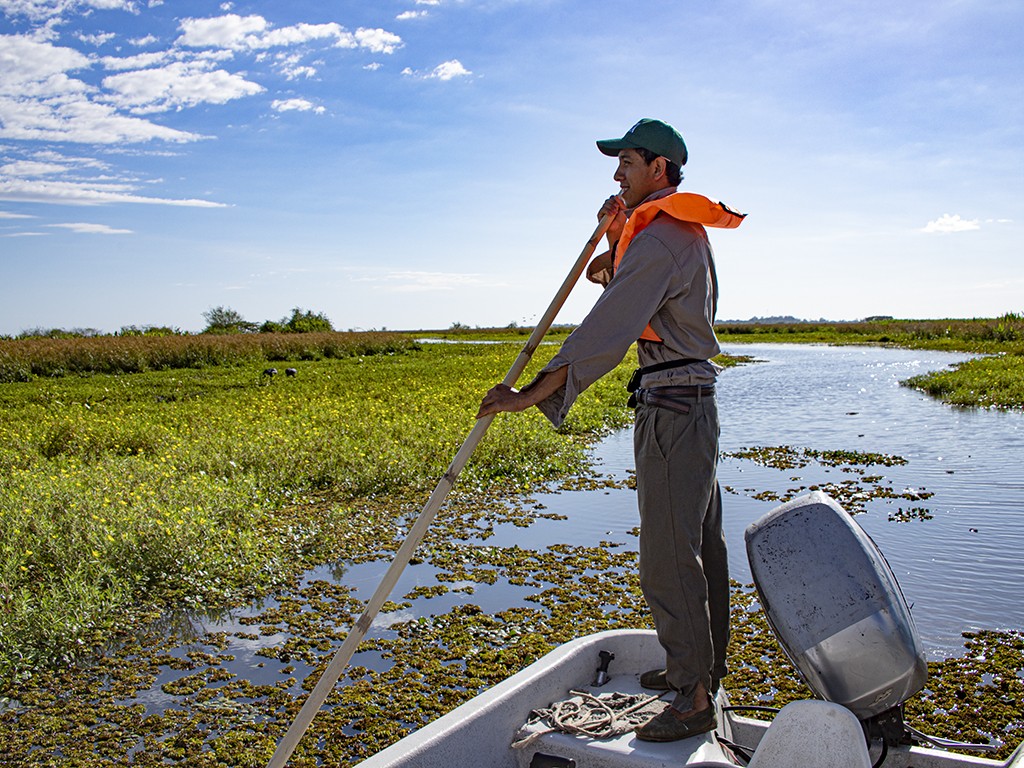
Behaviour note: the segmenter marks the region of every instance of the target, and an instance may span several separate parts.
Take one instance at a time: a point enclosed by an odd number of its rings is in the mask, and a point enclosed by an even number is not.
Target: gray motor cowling
[[[815,696],[845,706],[863,721],[900,705],[923,687],[927,678],[927,666],[912,616],[893,573],[875,543],[830,496],[815,491],[774,509],[746,528],[745,537],[749,563],[762,606],[778,641]]]

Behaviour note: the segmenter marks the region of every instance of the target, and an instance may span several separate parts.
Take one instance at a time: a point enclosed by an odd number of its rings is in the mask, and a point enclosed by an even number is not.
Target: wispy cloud
[[[142,195],[137,193],[134,186],[126,183],[72,182],[11,179],[0,177],[0,200],[87,205],[97,205],[115,203],[130,203],[211,208],[227,207],[224,204],[200,199],[176,199]]]
[[[49,227],[66,229],[79,234],[99,234],[103,235],[126,234],[132,234],[132,230],[126,229],[116,229],[106,225],[91,223],[61,223],[48,225]]]
[[[457,59],[453,59],[442,63],[430,70],[426,71],[417,71],[410,68],[405,68],[402,74],[414,78],[427,80],[432,79],[447,81],[460,77],[466,77],[472,75],[471,71],[465,68],[463,64]]]
[[[301,112],[312,111],[317,114],[324,114],[325,108],[317,105],[308,100],[300,98],[292,98],[283,100],[276,100],[272,102],[271,107],[278,112],[299,111]]]
[[[371,29],[361,28],[355,32],[354,37],[359,47],[364,48],[375,53],[390,54],[404,45],[400,37],[380,28]]]
[[[91,35],[83,34],[76,35],[78,39],[87,44],[92,46],[99,47],[113,40],[117,36],[113,33],[100,33]]]
[[[926,226],[921,229],[922,232],[929,233],[950,233],[977,230],[981,228],[978,219],[970,220],[965,220],[958,214],[951,215],[947,213],[935,220],[928,222]]]
[[[484,277],[480,274],[415,271],[393,271],[382,275],[357,278],[360,282],[369,282],[378,284],[386,291],[403,293],[449,291],[455,290],[469,286],[477,286],[485,283]]]
[[[105,9],[119,9],[131,11],[134,7],[134,2],[130,0],[0,0],[0,11],[11,16],[23,16],[29,19],[40,21],[59,16],[75,5],[80,5],[86,8]]]
[[[121,71],[143,69],[160,65],[174,58],[174,52],[167,50],[162,51],[147,52],[125,57],[109,56],[101,57],[100,62],[104,68],[111,71]]]
[[[316,24],[303,23],[275,29],[264,17],[257,15],[243,16],[228,14],[219,17],[209,18],[186,18],[181,23],[181,35],[176,42],[180,46],[195,48],[222,48],[241,51],[245,50],[252,51],[277,47],[297,45],[317,40],[326,40],[341,48],[364,48],[376,53],[392,53],[404,44],[399,36],[382,29],[358,28],[354,33],[335,22]]]
[[[23,35],[0,35],[0,58],[5,64],[0,70],[0,137],[10,139],[106,144],[147,142],[155,139],[173,142],[199,141],[201,136],[119,113],[115,104],[107,103],[95,87],[67,74],[92,67],[92,62],[78,51]]]
[[[139,70],[110,76],[103,80],[103,85],[108,94],[105,98],[118,107],[134,114],[145,114],[175,110],[203,104],[224,104],[230,101],[263,92],[263,86],[222,69],[212,69],[210,62],[194,61],[190,62],[176,62],[160,68]]]
[[[68,166],[64,164],[49,162],[45,162],[24,160],[11,162],[0,165],[0,174],[23,177],[28,176],[40,176],[58,173],[62,173],[68,170]]]
[[[160,45],[160,38],[153,34],[123,38],[101,29],[62,36],[60,30],[77,15],[84,17],[96,10],[142,13],[137,0],[0,0],[0,10],[6,17],[28,19],[33,28],[29,33],[0,35],[0,139],[16,142],[54,142],[102,145],[125,152],[131,146],[156,143],[188,144],[213,137],[149,119],[151,115],[179,112],[207,105],[222,105],[266,94],[271,78],[278,76],[292,82],[313,82],[330,50],[347,49],[387,56],[405,45],[400,36],[381,28],[361,27],[351,30],[335,22],[276,26],[262,16],[230,13],[232,3],[221,3],[221,15],[207,18],[188,17],[177,22],[176,34],[164,48],[121,56],[118,52]],[[221,206],[208,201],[147,195],[108,176],[89,181],[82,178],[83,165],[52,158],[26,156],[21,159],[6,158],[0,169],[0,200],[88,204],[119,202],[198,206]],[[324,114],[327,109],[301,93],[269,100],[273,112]],[[88,48],[102,48],[116,55],[97,55]],[[149,8],[160,2],[149,0]]]

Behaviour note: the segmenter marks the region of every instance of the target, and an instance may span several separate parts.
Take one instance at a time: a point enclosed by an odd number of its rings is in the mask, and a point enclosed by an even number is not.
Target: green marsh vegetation
[[[7,685],[38,668],[69,663],[102,643],[105,631],[138,621],[140,612],[163,607],[220,605],[261,594],[306,567],[330,559],[333,526],[350,512],[336,502],[419,493],[434,486],[470,429],[481,394],[504,375],[519,349],[511,345],[416,345],[409,337],[390,334],[331,334],[335,339],[293,337],[111,338],[0,343],[4,370],[77,372],[58,377],[32,373],[29,381],[0,384],[0,476],[0,677]],[[620,388],[625,371],[595,388],[563,432],[554,432],[535,414],[496,423],[459,483],[521,487],[580,469],[588,437],[627,422]],[[264,374],[268,361],[289,360],[295,376]],[[555,347],[542,347],[533,366],[541,365]],[[195,367],[197,356],[220,364]]]

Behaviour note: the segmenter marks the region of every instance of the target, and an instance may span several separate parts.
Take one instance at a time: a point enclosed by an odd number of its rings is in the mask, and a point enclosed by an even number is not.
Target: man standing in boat
[[[641,119],[622,138],[596,142],[602,154],[619,158],[614,176],[621,193],[606,200],[597,215],[614,217],[607,234],[610,250],[592,260],[587,278],[604,285],[606,290],[549,364],[521,391],[499,384],[485,395],[477,417],[537,406],[557,428],[579,394],[618,365],[636,340],[640,365],[631,382],[630,405],[636,408],[634,444],[640,517],[640,581],[660,642],[666,653],[666,667],[640,676],[645,688],[676,691],[670,707],[636,731],[639,739],[670,742],[715,729],[717,723],[711,698],[724,674],[729,630],[729,587],[727,554],[721,523],[721,500],[716,470],[720,432],[714,384],[720,368],[710,360],[721,351],[713,327],[719,290],[713,257],[704,225],[735,228],[744,217],[701,196],[677,191],[688,150],[677,130],[659,120]]]

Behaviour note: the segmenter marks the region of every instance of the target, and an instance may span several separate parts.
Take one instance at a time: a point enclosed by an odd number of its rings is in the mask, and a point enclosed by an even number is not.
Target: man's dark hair
[[[665,158],[666,162],[666,174],[667,180],[671,186],[677,186],[680,184],[682,177],[681,169],[679,165]],[[636,150],[649,166],[660,155],[650,150],[641,147]]]

